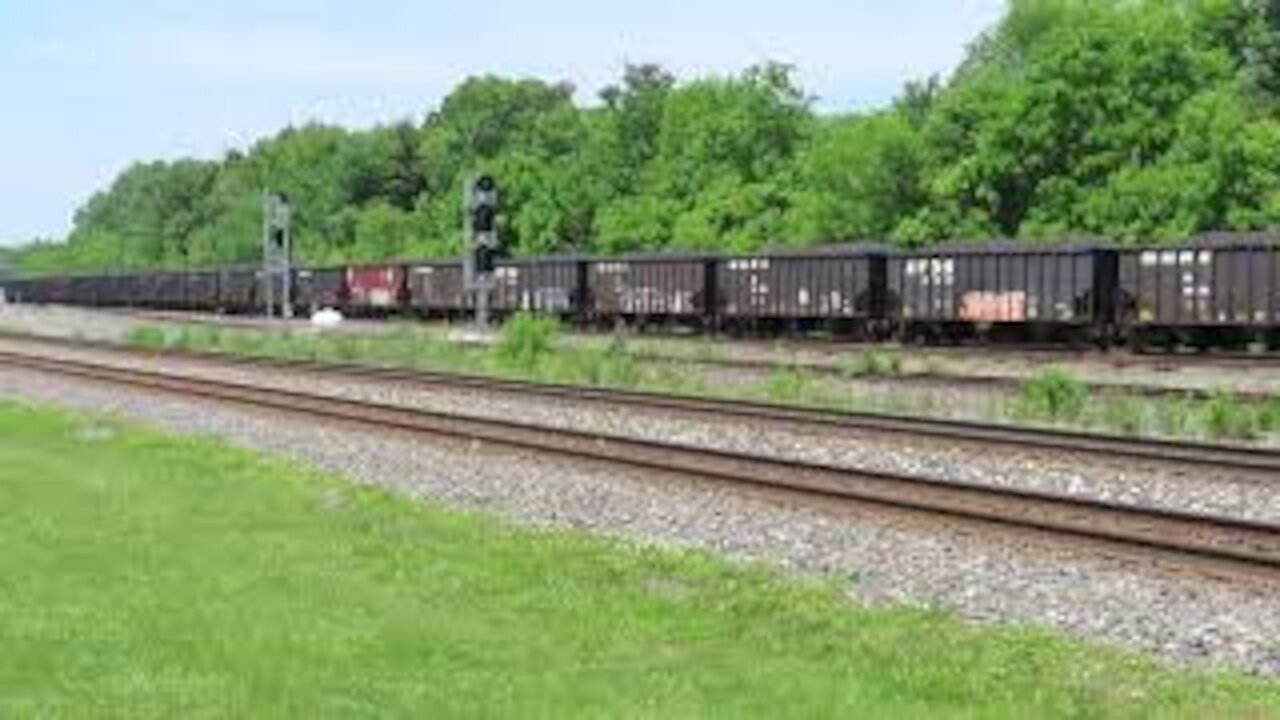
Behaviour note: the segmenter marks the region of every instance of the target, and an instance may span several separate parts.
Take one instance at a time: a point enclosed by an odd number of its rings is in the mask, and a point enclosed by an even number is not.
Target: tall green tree
[[[803,244],[844,240],[884,240],[891,236],[903,217],[918,212],[925,204],[924,170],[925,150],[922,134],[913,124],[912,115],[919,111],[914,107],[898,112],[884,112],[864,117],[843,118],[825,123],[801,154],[798,163],[798,176],[787,224],[788,237]]]
[[[772,64],[750,69],[738,77],[703,79],[670,91],[663,103],[663,112],[652,157],[639,181],[638,192],[621,198],[602,210],[596,228],[596,240],[600,248],[611,251],[651,248],[654,244],[706,248],[724,239],[734,250],[746,250],[766,243],[779,228],[787,209],[787,195],[780,190],[779,177],[789,172],[794,158],[809,134],[813,120],[807,95],[795,84],[791,67]],[[640,217],[655,210],[665,213],[659,218]]]

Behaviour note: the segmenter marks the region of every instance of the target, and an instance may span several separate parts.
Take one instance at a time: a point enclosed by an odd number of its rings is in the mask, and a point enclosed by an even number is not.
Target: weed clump
[[[154,326],[140,326],[130,329],[126,336],[127,343],[133,346],[153,349],[166,347],[167,343],[165,332],[162,328]]]
[[[785,367],[771,370],[765,381],[765,394],[771,401],[779,403],[794,403],[799,402],[808,395],[811,384],[811,378],[800,369],[793,367]]]
[[[1123,435],[1134,436],[1141,434],[1145,426],[1145,420],[1142,405],[1125,398],[1110,398],[1105,403],[1102,409],[1102,416],[1105,423],[1111,430]]]
[[[1204,405],[1202,418],[1205,431],[1214,438],[1251,439],[1257,437],[1259,428],[1259,413],[1225,391],[1217,390]]]
[[[843,356],[838,363],[841,374],[848,378],[892,376],[901,374],[902,366],[901,356],[896,353],[871,350],[851,355]]]
[[[508,320],[503,327],[500,339],[495,348],[496,357],[503,366],[509,369],[530,372],[536,370],[540,362],[554,350],[555,341],[560,331],[560,324],[555,318],[522,312],[515,315]]]
[[[1272,397],[1268,397],[1265,401],[1261,402],[1257,409],[1258,431],[1262,433],[1273,433],[1280,430],[1280,398]]]
[[[623,338],[615,335],[606,348],[591,355],[591,361],[587,367],[588,371],[584,379],[588,384],[628,387],[639,385],[642,373],[633,353],[629,351]]]
[[[1196,401],[1189,398],[1181,398],[1161,403],[1157,409],[1158,431],[1163,435],[1171,437],[1183,437],[1192,433],[1196,414]]]
[[[1088,402],[1089,394],[1087,385],[1070,373],[1061,369],[1051,368],[1039,372],[1021,385],[1021,411],[1024,416],[1059,421],[1072,421],[1078,419],[1083,413]]]

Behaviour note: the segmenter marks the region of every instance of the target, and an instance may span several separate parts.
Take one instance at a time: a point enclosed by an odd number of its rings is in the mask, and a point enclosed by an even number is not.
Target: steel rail
[[[236,383],[4,351],[0,353],[0,362],[14,367],[188,397],[193,396],[252,407],[389,429],[442,436],[667,473],[746,484],[932,514],[1139,549],[1232,571],[1262,572],[1267,578],[1280,578],[1280,526],[1263,523],[1038,492],[783,459],[574,430],[570,430],[357,401],[254,384]]]
[[[643,410],[676,411],[718,419],[731,418],[783,424],[802,429],[869,431],[971,443],[996,444],[1013,448],[1073,453],[1254,474],[1280,473],[1280,451],[1261,447],[1151,438],[1137,438],[1080,431],[912,416],[785,406],[769,403],[497,378],[483,375],[399,369],[393,367],[241,356],[224,353],[171,349],[141,349],[108,342],[36,337],[0,331],[0,339],[81,349],[101,350],[135,356],[166,356],[223,363],[232,363],[333,376],[410,383],[426,387],[441,386],[633,407]]]
[[[282,370],[408,383],[424,386],[446,386],[495,392],[513,393],[610,405],[626,405],[649,410],[671,410],[721,418],[731,417],[787,424],[807,429],[818,427],[895,433],[1059,451],[1066,451],[1252,472],[1280,472],[1280,452],[1264,448],[1212,443],[1176,441],[1148,438],[1138,439],[1093,433],[875,413],[788,407],[771,403],[710,398],[496,378],[487,376],[410,370],[374,366],[260,358],[253,363]],[[220,358],[229,356],[197,353],[191,357]]]

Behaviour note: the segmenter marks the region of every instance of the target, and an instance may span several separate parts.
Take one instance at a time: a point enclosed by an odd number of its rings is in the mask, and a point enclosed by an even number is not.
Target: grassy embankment
[[[523,315],[506,324],[499,343],[490,348],[459,345],[432,331],[406,325],[378,334],[269,331],[205,326],[137,328],[128,338],[132,344],[145,347],[173,347],[248,355],[366,363],[432,370],[485,373],[515,378],[755,400],[846,410],[932,415],[942,412],[931,393],[858,392],[847,381],[867,377],[890,377],[902,373],[902,357],[891,351],[852,352],[841,359],[838,379],[795,367],[781,367],[754,381],[714,382],[703,367],[675,362],[645,362],[620,335],[604,346],[569,345],[560,341],[555,321]],[[1064,369],[1047,369],[1026,381],[1018,394],[993,393],[979,412],[988,419],[1005,422],[1054,424],[1130,435],[1253,440],[1280,432],[1280,398],[1265,403],[1242,402],[1223,391],[1208,399],[1175,399],[1113,395],[1091,397],[1087,385]],[[720,349],[705,345],[708,360]]]
[[[1158,668],[1141,659],[1025,630],[981,629],[921,611],[859,609],[846,603],[836,588],[727,565],[706,555],[642,548],[561,532],[514,529],[490,519],[450,512],[201,440],[171,438],[120,423],[0,403],[0,715],[7,717],[628,716],[669,717],[1261,717],[1280,710],[1280,686],[1233,676],[1194,674]]]

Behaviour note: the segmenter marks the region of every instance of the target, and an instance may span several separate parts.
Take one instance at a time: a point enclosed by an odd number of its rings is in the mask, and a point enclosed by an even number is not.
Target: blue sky
[[[202,2],[191,0],[0,0],[0,74],[4,109],[0,114],[0,243],[65,234],[76,207],[132,161],[192,155],[213,158],[291,123],[316,119],[358,126],[424,114],[456,83],[470,74],[495,73],[571,81],[587,103],[630,62],[659,62],[682,77],[733,72],[768,58],[792,63],[823,110],[863,109],[884,104],[906,80],[949,71],[961,57],[967,43],[998,18],[1004,0],[647,0],[643,2],[492,0],[482,3],[448,3],[425,0],[277,0]]]

